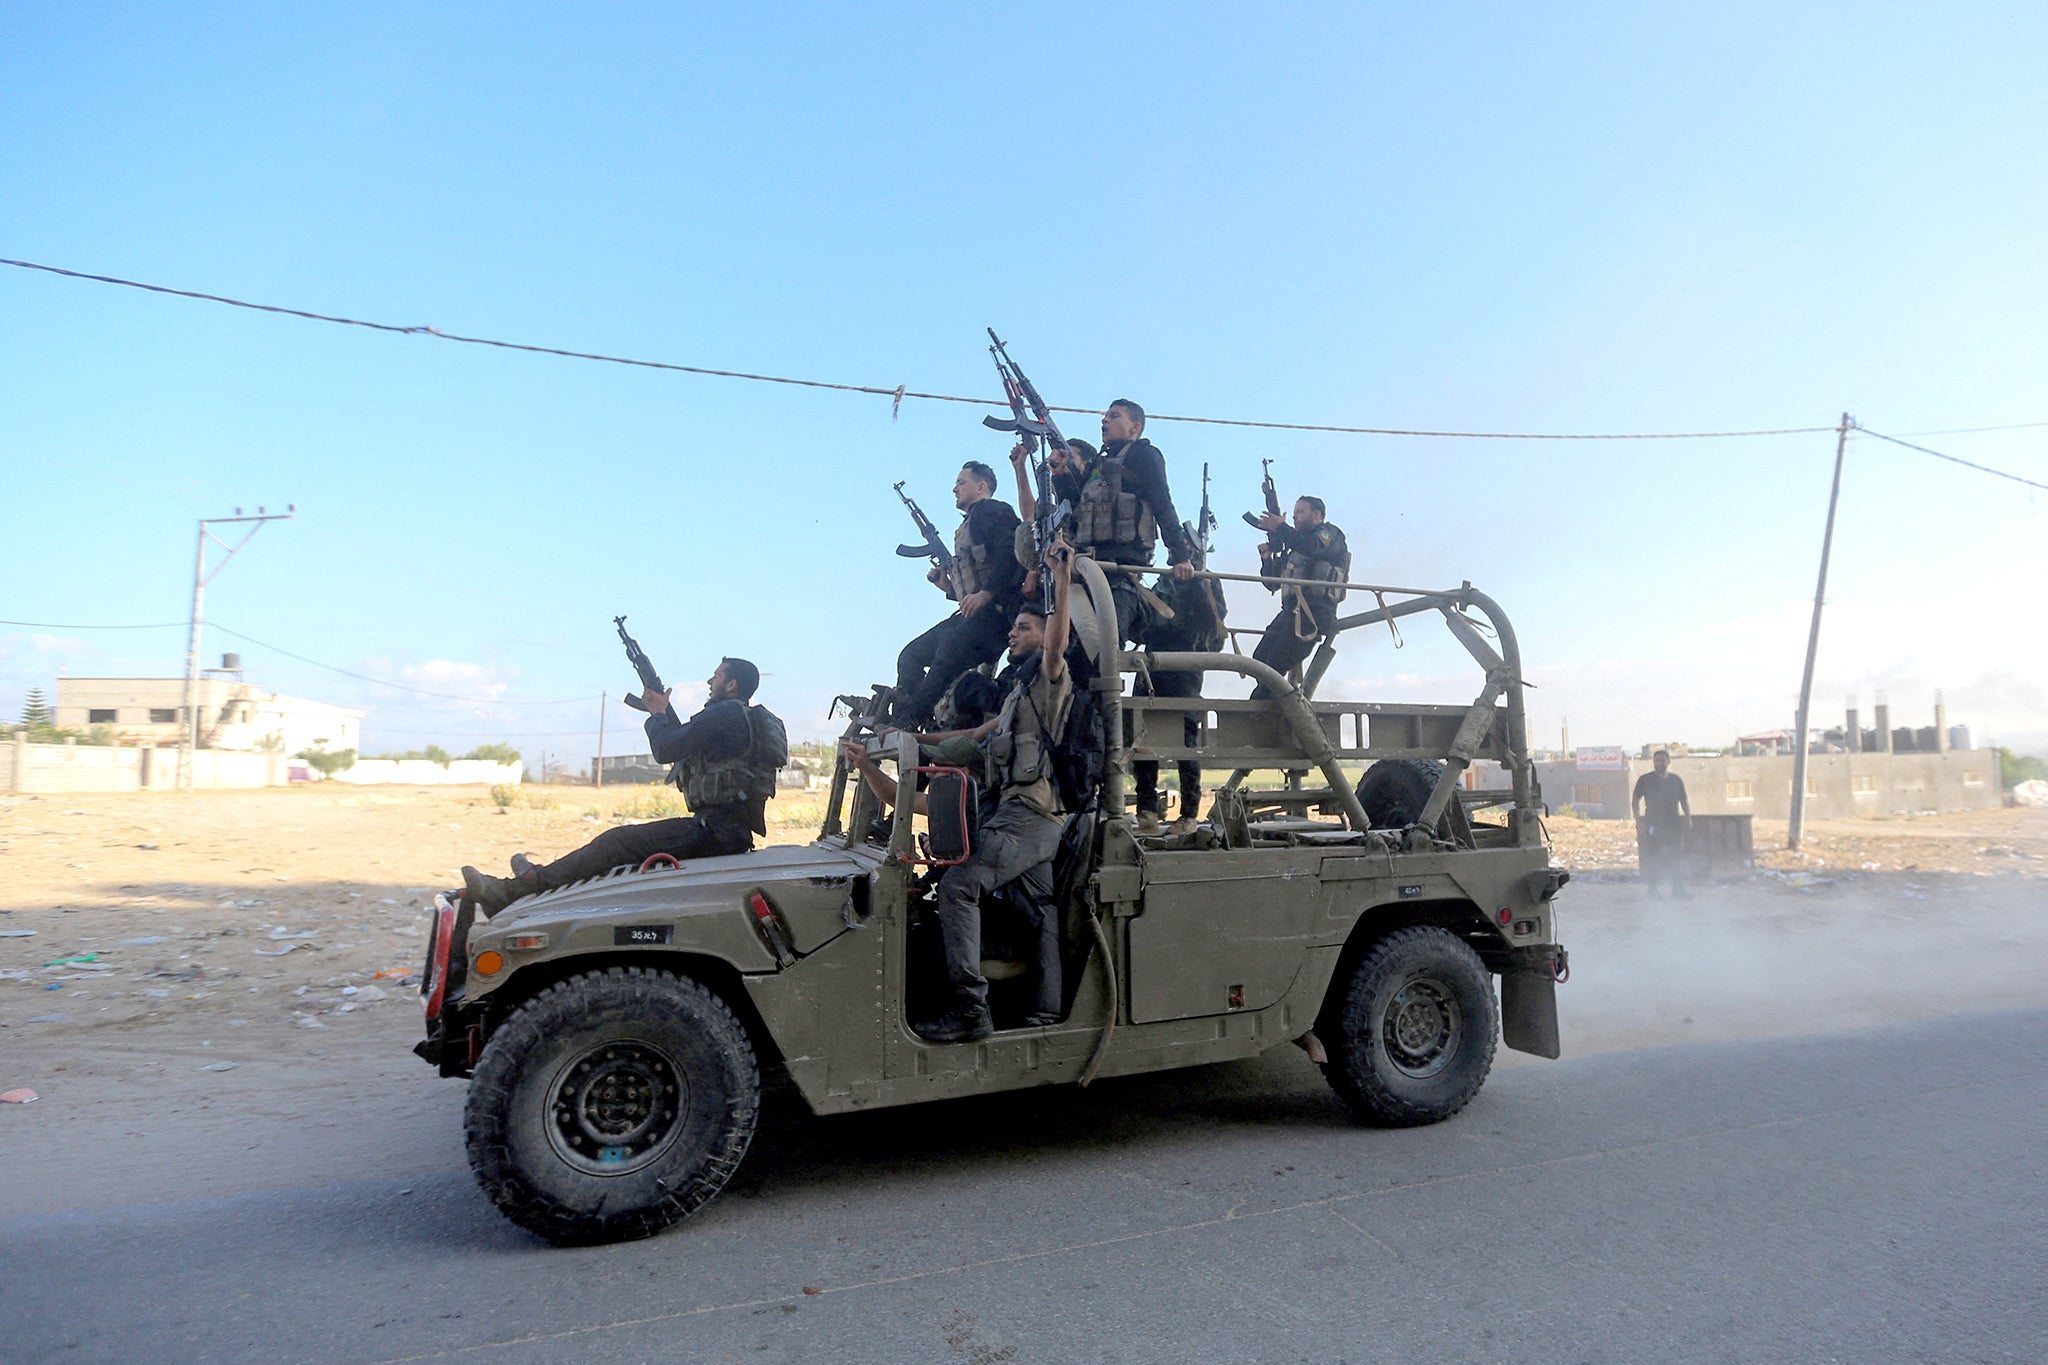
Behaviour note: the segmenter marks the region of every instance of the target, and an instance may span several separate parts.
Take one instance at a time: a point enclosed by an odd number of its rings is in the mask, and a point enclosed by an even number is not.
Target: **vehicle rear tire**
[[[760,1083],[753,1047],[732,1009],[699,982],[644,968],[615,967],[558,982],[524,1004],[496,1031],[477,1062],[464,1115],[469,1162],[488,1197],[510,1220],[558,1244],[580,1245],[647,1237],[696,1210],[719,1192],[743,1159],[758,1120]]]
[[[1368,767],[1357,782],[1356,795],[1373,829],[1405,829],[1417,822],[1443,772],[1443,764],[1432,760],[1406,759],[1382,759]],[[1439,829],[1446,832],[1446,822],[1440,820]]]
[[[1356,963],[1333,1005],[1334,1017],[1323,1037],[1329,1060],[1323,1069],[1333,1088],[1361,1119],[1383,1126],[1403,1127],[1433,1123],[1454,1115],[1474,1097],[1490,1071],[1498,1025],[1490,975],[1472,948],[1447,930],[1429,925],[1398,930],[1377,943]]]

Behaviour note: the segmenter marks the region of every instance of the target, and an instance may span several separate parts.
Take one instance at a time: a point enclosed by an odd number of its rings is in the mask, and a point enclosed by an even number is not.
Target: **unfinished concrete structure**
[[[214,670],[198,681],[199,749],[294,754],[307,749],[358,750],[363,711],[270,692],[242,679],[238,670]],[[55,723],[60,729],[88,730],[95,726],[110,726],[120,743],[176,748],[185,735],[184,678],[60,678],[56,684]]]

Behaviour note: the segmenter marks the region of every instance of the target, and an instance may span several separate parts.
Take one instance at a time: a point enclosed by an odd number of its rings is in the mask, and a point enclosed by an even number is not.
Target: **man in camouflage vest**
[[[771,711],[749,703],[759,684],[759,669],[747,660],[727,657],[707,681],[708,703],[686,723],[676,718],[667,693],[648,689],[640,698],[649,713],[645,725],[655,761],[672,764],[671,778],[683,791],[691,815],[619,827],[555,861],[539,865],[523,854],[513,856],[514,878],[488,877],[473,867],[462,868],[468,895],[490,913],[523,896],[558,887],[663,853],[680,860],[750,851],[755,833],[765,834],[765,802],[774,795],[777,771],[788,763],[785,726]]]

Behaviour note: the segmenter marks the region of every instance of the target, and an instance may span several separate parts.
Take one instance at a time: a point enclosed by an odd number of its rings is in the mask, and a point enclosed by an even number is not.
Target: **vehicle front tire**
[[[732,1009],[697,981],[643,968],[616,967],[557,982],[524,1004],[494,1034],[477,1062],[464,1115],[469,1162],[488,1197],[510,1220],[558,1244],[581,1245],[647,1237],[694,1211],[719,1193],[744,1157],[758,1120],[760,1083],[753,1047]]]
[[[1489,973],[1471,947],[1444,928],[1420,926],[1396,931],[1374,945],[1356,963],[1331,1008],[1334,1015],[1322,1036],[1329,1058],[1323,1069],[1333,1088],[1361,1119],[1383,1126],[1404,1127],[1438,1122],[1458,1112],[1474,1097],[1490,1071],[1497,1034],[1497,1013]]]

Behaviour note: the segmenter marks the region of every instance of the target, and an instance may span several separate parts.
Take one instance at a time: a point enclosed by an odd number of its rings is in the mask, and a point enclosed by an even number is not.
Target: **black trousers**
[[[752,847],[751,815],[745,803],[711,807],[694,815],[614,828],[561,858],[535,869],[540,888],[549,889],[598,875],[624,864],[637,865],[654,854],[667,854],[681,860],[745,852]]]
[[[1284,676],[1308,658],[1334,623],[1334,611],[1329,613],[1329,619],[1316,618],[1311,627],[1317,634],[1306,641],[1300,638],[1296,628],[1296,611],[1288,604],[1270,623],[1253,653],[1253,658],[1272,667]],[[1262,685],[1255,688],[1251,696],[1256,699],[1270,695]]]
[[[1139,673],[1134,690],[1135,694],[1166,697],[1197,698],[1201,696],[1202,674],[1195,672],[1161,670],[1152,674]],[[1160,762],[1137,760],[1132,765],[1136,783],[1135,804],[1138,810],[1164,815],[1164,795],[1159,789]],[[1199,762],[1183,761],[1178,764],[1182,816],[1195,816],[1200,804],[1201,768]],[[1199,742],[1200,722],[1191,712],[1183,719],[1183,743],[1191,748]]]
[[[897,723],[914,730],[925,728],[939,700],[959,677],[971,669],[1000,658],[1006,648],[1008,633],[1015,616],[1015,605],[992,601],[970,616],[951,615],[908,643],[899,654],[896,684],[908,697]]]

